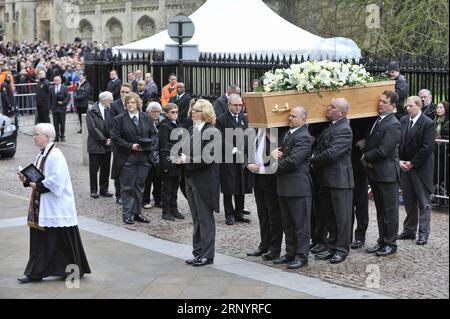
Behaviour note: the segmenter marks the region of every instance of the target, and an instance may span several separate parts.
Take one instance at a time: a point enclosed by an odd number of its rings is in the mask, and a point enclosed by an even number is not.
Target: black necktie
[[[381,121],[383,119],[380,117],[379,116],[372,128],[370,132],[370,136]]]
[[[239,123],[239,120],[238,115],[234,115],[234,116],[236,123]]]
[[[133,119],[132,117],[134,123],[137,128],[139,124],[139,119],[135,116],[133,116]]]
[[[284,138],[283,142],[284,142],[290,137],[292,133],[290,129],[289,131]]]
[[[410,122],[408,126],[407,135],[409,135],[411,131],[414,124],[413,120],[410,120]]]

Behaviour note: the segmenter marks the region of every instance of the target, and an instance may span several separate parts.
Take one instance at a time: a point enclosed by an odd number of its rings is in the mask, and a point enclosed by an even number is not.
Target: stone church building
[[[148,37],[166,28],[168,20],[175,15],[180,14],[189,15],[205,2],[205,0],[139,0],[131,1],[109,0],[42,0],[34,1],[12,0],[0,0],[0,23],[3,30],[4,42],[10,41],[21,42],[25,40],[29,43],[37,39],[46,40],[53,44],[65,42],[73,42],[76,37],[80,37],[85,43],[96,40],[100,42],[108,41],[111,46],[122,44]]]
[[[128,43],[137,40],[148,37],[165,29],[170,18],[179,14],[190,15],[207,0],[85,0],[0,0],[0,31],[3,35],[4,44],[9,41],[20,42],[25,40],[29,43],[36,39],[45,40],[52,44],[72,43],[77,36],[85,42],[96,41],[100,42],[108,41],[111,46]],[[288,6],[285,0],[263,0],[266,4],[281,15],[289,19],[292,12],[292,0]],[[291,19],[291,22],[297,23]]]

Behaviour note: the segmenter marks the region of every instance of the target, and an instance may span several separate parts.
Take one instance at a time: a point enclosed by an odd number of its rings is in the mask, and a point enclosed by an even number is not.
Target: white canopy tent
[[[361,51],[353,41],[342,38],[324,39],[298,27],[279,16],[273,11],[261,0],[208,0],[199,9],[189,16],[195,26],[195,33],[193,37],[187,44],[198,44],[200,52],[206,53],[229,54],[272,54],[282,56],[308,56],[313,59],[323,59],[327,57],[331,59],[360,59]],[[141,52],[158,51],[164,51],[165,44],[175,44],[168,35],[167,29],[148,38],[121,46],[114,47],[114,52],[124,55]]]

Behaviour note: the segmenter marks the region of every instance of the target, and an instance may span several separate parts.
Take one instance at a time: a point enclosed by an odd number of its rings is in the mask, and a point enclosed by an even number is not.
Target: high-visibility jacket
[[[170,83],[168,84],[162,88],[161,97],[161,104],[163,107],[166,106],[169,101],[171,97],[175,97],[177,94],[177,84],[175,84],[174,88],[173,88],[171,93],[169,87],[170,89],[171,84]]]

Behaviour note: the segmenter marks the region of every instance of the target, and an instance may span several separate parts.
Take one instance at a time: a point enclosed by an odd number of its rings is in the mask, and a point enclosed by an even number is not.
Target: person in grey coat
[[[111,119],[109,108],[110,105],[113,101],[113,96],[111,92],[106,91],[99,94],[99,101],[92,106],[88,111],[86,117],[86,121],[88,132],[87,148],[89,155],[89,166],[90,184],[91,198],[98,198],[98,183],[97,174],[100,169],[100,196],[111,197],[114,195],[108,192],[111,156],[111,146],[112,144],[110,135]]]

